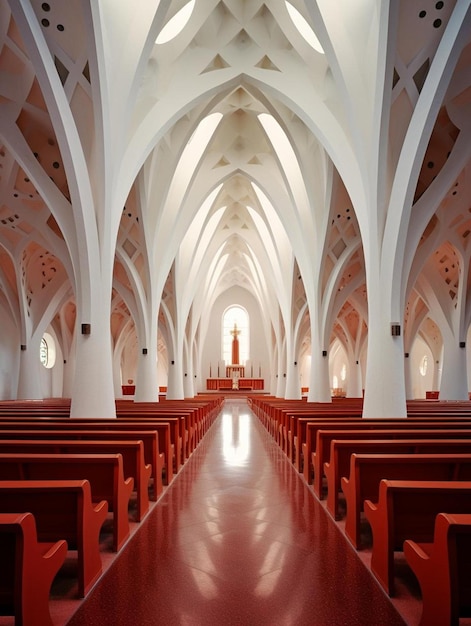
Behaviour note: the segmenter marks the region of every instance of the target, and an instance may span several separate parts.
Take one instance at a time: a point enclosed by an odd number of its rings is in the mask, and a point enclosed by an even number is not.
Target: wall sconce
[[[90,335],[91,333],[91,324],[87,323],[83,323],[81,326],[81,333],[84,335]]]
[[[147,348],[143,348],[142,350],[142,354],[145,355],[147,355],[148,351]]]
[[[462,341],[459,343],[459,347],[461,348],[465,348],[466,346],[466,342]]]
[[[325,350],[322,351],[322,356],[325,357],[327,356],[327,351]]]
[[[391,335],[394,336],[400,336],[401,334],[401,327],[399,323],[392,323],[391,326]]]

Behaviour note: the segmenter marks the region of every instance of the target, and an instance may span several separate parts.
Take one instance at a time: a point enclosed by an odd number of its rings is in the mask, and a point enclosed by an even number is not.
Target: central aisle
[[[112,625],[217,626],[401,626],[404,622],[311,492],[248,408],[245,400],[227,399],[221,414],[202,442],[115,562],[69,623],[73,626]]]

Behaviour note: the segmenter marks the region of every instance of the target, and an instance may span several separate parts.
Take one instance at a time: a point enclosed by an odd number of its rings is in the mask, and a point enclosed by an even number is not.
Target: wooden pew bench
[[[471,579],[470,575],[471,559],[471,515],[441,513],[436,516],[433,543],[418,543],[407,539],[404,544],[404,556],[418,579],[421,588],[423,608],[420,626],[458,626],[460,617],[471,617]]]
[[[351,476],[351,458],[353,454],[362,455],[380,455],[387,456],[399,454],[445,454],[452,453],[471,454],[471,439],[458,440],[440,439],[423,439],[414,435],[414,438],[396,439],[387,438],[383,439],[363,439],[359,438],[347,439],[331,439],[330,444],[329,460],[324,463],[323,471],[324,477],[321,493],[321,499],[326,497],[326,507],[329,513],[336,519],[340,519],[339,504],[339,496],[341,492],[342,478]],[[374,485],[374,467],[372,467],[372,481]],[[381,478],[397,478],[394,476],[385,475]],[[374,496],[367,498],[375,500]],[[392,469],[396,465],[392,462]]]
[[[100,440],[96,441],[64,440],[39,439],[33,440],[26,440],[14,439],[6,440],[0,439],[0,453],[8,454],[13,453],[58,454],[120,454],[123,459],[123,470],[125,479],[132,477],[136,494],[136,521],[141,521],[149,508],[149,500],[148,489],[151,471],[151,467],[145,464],[143,445],[142,441],[127,440],[112,441]]]
[[[145,417],[140,414],[133,417],[122,415],[118,417],[117,422],[121,429],[121,424],[125,422],[130,426],[135,428],[138,423],[142,424],[146,423],[156,425],[160,423],[169,424],[170,430],[170,437],[172,453],[172,463],[167,463],[169,478],[169,482],[171,482],[171,476],[179,471],[185,461],[185,418],[181,416],[169,415],[170,414]]]
[[[471,441],[467,443],[460,440],[445,440],[438,442],[431,440],[414,441],[405,440],[393,445],[389,442],[363,442],[370,445],[357,445],[351,448],[358,450],[350,456],[350,469],[341,477],[341,485],[346,504],[345,535],[356,549],[361,549],[361,523],[364,500],[376,502],[379,496],[379,484],[382,479],[401,480],[471,480]],[[328,512],[335,513],[335,502]],[[329,485],[328,500],[331,496]],[[368,453],[357,452],[364,450]],[[341,444],[346,442],[334,442]]]
[[[362,422],[361,410],[351,410],[350,414],[345,414],[337,409],[335,413],[328,414],[324,413],[321,414],[313,413],[312,409],[299,409],[295,412],[291,411],[287,412],[287,432],[286,436],[287,454],[291,462],[293,462],[298,473],[302,471],[302,446],[306,439],[306,423],[322,421],[335,424],[339,422],[349,423]]]
[[[0,615],[11,615],[15,617],[15,624],[22,624],[32,626],[53,626],[49,608],[49,598],[51,586],[54,578],[64,562],[67,554],[67,543],[64,539],[56,542],[38,542],[34,516],[30,513],[0,513]]]
[[[106,418],[67,418],[43,417],[33,418],[29,417],[19,418],[0,418],[0,430],[24,428],[37,429],[53,429],[65,426],[69,428],[90,428],[108,430],[157,430],[159,438],[159,452],[164,454],[164,464],[166,475],[166,483],[169,484],[173,478],[174,472],[178,472],[182,464],[183,452],[182,446],[184,425],[184,418],[171,416],[165,419],[158,417],[143,417],[135,415],[135,417]]]
[[[163,491],[163,485],[162,474],[164,466],[164,455],[159,452],[158,432],[154,430],[119,430],[115,429],[109,430],[91,428],[83,424],[76,428],[63,427],[52,429],[48,428],[26,429],[3,429],[0,424],[0,439],[27,439],[34,440],[38,439],[59,440],[102,440],[106,441],[139,440],[143,442],[144,457],[145,463],[151,467],[151,478],[153,482],[153,488],[151,494],[151,499],[156,501]]]
[[[367,499],[364,504],[365,514],[371,527],[373,539],[373,545],[371,559],[371,570],[380,584],[389,595],[394,595],[395,552],[402,552],[404,542],[409,539],[420,543],[433,541],[435,517],[442,512],[471,514],[471,482],[439,481],[396,481],[383,479],[380,483],[378,503],[373,503]]]
[[[331,443],[333,439],[344,440],[365,439],[363,440],[386,439],[394,440],[413,439],[456,439],[471,440],[471,428],[466,430],[456,429],[432,428],[407,428],[405,429],[393,428],[377,430],[376,429],[370,430],[321,430],[317,432],[317,436],[316,451],[312,453],[312,462],[314,469],[313,489],[317,496],[321,499],[323,495],[322,485],[323,487],[324,464],[330,462],[330,455]]]
[[[68,551],[77,550],[78,578],[78,595],[84,597],[103,572],[99,544],[100,531],[108,512],[107,501],[95,505],[92,501],[90,485],[87,480],[73,481],[54,480],[52,481],[0,481],[0,513],[29,512],[35,516],[38,541],[43,542],[56,542],[63,539],[67,542]]]
[[[90,484],[93,503],[98,503],[104,500],[108,502],[108,511],[112,512],[113,518],[113,550],[118,551],[127,539],[130,532],[128,507],[133,487],[133,478],[124,479],[123,470],[123,460],[121,454],[29,454],[25,453],[9,454],[0,454],[0,480],[53,480],[59,477],[63,480],[87,480]]]
[[[306,423],[306,440],[303,444],[303,460],[304,464],[303,473],[305,479],[308,484],[312,483],[314,469],[312,461],[313,455],[316,451],[318,441],[317,434],[319,430],[328,431],[367,431],[402,430],[411,429],[420,430],[432,429],[436,430],[443,429],[451,429],[460,431],[471,430],[471,424],[466,421],[464,423],[460,420],[448,420],[444,423],[440,420],[410,420],[407,418],[386,418],[382,419],[362,419],[357,421],[347,420],[341,420],[335,423],[331,421],[320,421]],[[364,437],[371,438],[370,434]],[[324,462],[329,459],[323,459]]]
[[[171,434],[171,438],[174,449],[175,458],[174,461],[174,471],[178,472],[188,457],[188,448],[191,435],[190,416],[180,411],[146,411],[142,409],[138,411],[134,408],[131,410],[118,412],[116,416],[118,422],[125,421],[129,423],[138,422],[153,422],[157,423],[162,422],[168,423],[172,425]]]

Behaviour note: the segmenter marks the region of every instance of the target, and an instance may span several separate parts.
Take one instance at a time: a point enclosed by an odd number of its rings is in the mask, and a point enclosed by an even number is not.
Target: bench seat
[[[145,464],[143,442],[131,440],[108,441],[104,440],[93,441],[65,440],[61,439],[55,440],[42,439],[32,440],[12,440],[0,440],[0,453],[69,454],[120,454],[123,459],[123,470],[125,479],[132,477],[136,494],[136,521],[141,521],[149,509],[149,497],[148,490],[151,471],[151,467]]]
[[[110,432],[119,431],[156,430],[158,434],[159,453],[164,453],[164,463],[167,485],[173,480],[174,471],[178,471],[181,465],[182,453],[182,432],[184,428],[184,417],[169,417],[165,419],[137,416],[126,418],[122,417],[118,420],[106,418],[73,418],[63,417],[11,418],[5,419],[0,418],[0,432],[18,429],[35,429],[50,430],[66,428],[74,429],[105,430]]]
[[[112,441],[141,440],[143,444],[145,463],[151,467],[151,477],[153,481],[153,488],[151,494],[151,499],[156,501],[163,491],[163,485],[162,474],[164,466],[164,455],[159,452],[159,442],[157,430],[137,429],[115,429],[110,430],[95,428],[83,424],[77,427],[70,428],[65,426],[53,429],[46,427],[31,429],[15,428],[3,429],[0,424],[0,441],[4,439],[55,440],[97,440]]]
[[[373,539],[373,545],[371,559],[371,571],[388,595],[394,596],[395,552],[402,552],[404,541],[409,539],[420,543],[433,541],[435,517],[442,512],[471,514],[471,482],[439,481],[405,481],[384,479],[380,482],[378,502],[374,503],[369,500],[364,501],[365,515],[371,527]]]
[[[385,440],[424,439],[461,439],[471,441],[471,429],[419,428],[408,428],[404,429],[392,428],[365,430],[360,431],[356,429],[348,430],[321,430],[317,432],[317,436],[316,451],[312,453],[312,460],[314,471],[313,487],[314,491],[319,498],[323,498],[323,493],[322,489],[324,472],[324,464],[330,462],[330,452],[332,440],[350,440],[359,439],[370,440],[381,439]]]
[[[78,595],[83,598],[102,574],[102,564],[99,545],[100,531],[108,512],[108,506],[106,500],[94,505],[92,501],[90,483],[85,480],[74,481],[52,480],[50,481],[0,481],[0,513],[31,512],[35,517],[38,541],[43,542],[56,542],[63,539],[67,542],[68,550],[77,552],[77,561]]]
[[[62,539],[55,542],[38,542],[35,519],[31,512],[23,513],[0,513],[0,615],[12,615],[15,619],[15,624],[29,626],[53,626],[49,606],[50,589],[54,578],[64,562],[67,554],[67,542]]]
[[[418,543],[407,539],[404,544],[404,552],[406,559],[417,578],[421,587],[423,608],[420,626],[458,626],[460,617],[471,617],[471,514],[459,514],[439,513],[435,521],[433,543]]]
[[[107,501],[109,510],[113,515],[113,550],[118,551],[129,537],[130,531],[128,507],[133,487],[133,477],[124,478],[123,467],[123,460],[121,454],[32,454],[24,453],[10,454],[0,453],[0,480],[55,480],[59,475],[62,480],[79,480],[86,479],[90,483],[93,502]]]
[[[467,445],[459,440],[445,440],[437,443],[432,440],[416,441],[404,440],[395,446],[388,442],[380,442],[376,445],[352,446],[350,450],[358,450],[350,455],[349,470],[341,477],[341,487],[345,497],[346,508],[345,535],[356,549],[361,549],[361,516],[365,499],[377,502],[379,495],[379,484],[382,479],[445,480],[471,480],[471,442]],[[332,501],[330,513],[337,518],[337,507],[329,485],[327,501]],[[338,442],[341,446],[336,446],[340,452],[345,451],[344,442]]]

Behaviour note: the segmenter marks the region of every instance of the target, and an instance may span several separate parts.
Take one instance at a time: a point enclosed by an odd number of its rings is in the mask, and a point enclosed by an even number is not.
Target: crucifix
[[[232,346],[232,364],[235,365],[239,364],[239,344],[238,335],[240,334],[240,330],[237,328],[237,324],[234,322],[234,328],[230,332],[233,337]]]

